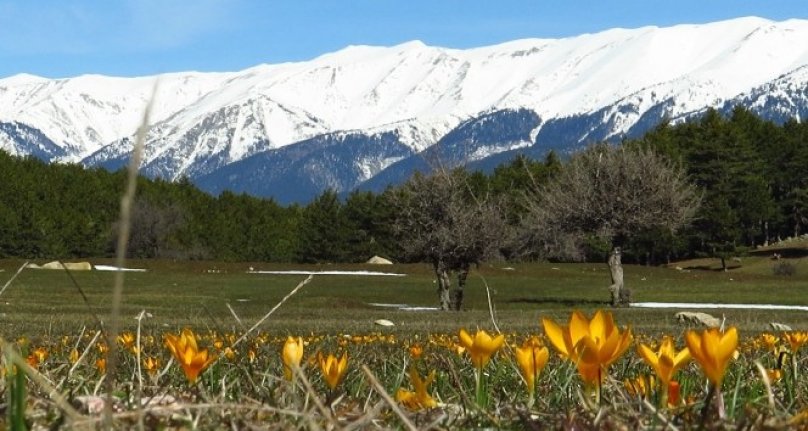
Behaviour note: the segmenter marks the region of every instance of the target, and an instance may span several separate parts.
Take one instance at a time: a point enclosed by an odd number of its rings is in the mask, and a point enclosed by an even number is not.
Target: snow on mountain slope
[[[735,105],[743,105],[759,115],[764,115],[768,118],[781,123],[791,119],[802,121],[808,120],[808,66],[804,66],[792,72],[742,94],[737,97],[727,101],[722,109],[725,112],[729,112]]]
[[[51,161],[64,156],[65,154],[64,150],[42,134],[39,130],[31,128],[23,124],[14,122],[8,123],[0,122],[0,149],[5,151],[12,155],[21,156],[34,156],[46,161]]]
[[[353,46],[303,62],[259,66],[231,73],[178,73],[139,78],[118,78],[88,75],[75,78],[52,80],[23,74],[0,80],[0,122],[24,124],[40,131],[64,151],[63,159],[110,166],[123,162],[157,77],[159,85],[145,159],[146,173],[167,178],[198,177],[255,154],[335,132],[363,133],[368,136],[391,132],[415,153],[425,150],[464,122],[498,110],[532,110],[542,121],[532,133],[538,143],[570,136],[570,144],[628,133],[640,124],[653,120],[660,111],[673,118],[731,101],[808,66],[808,20],[774,22],[759,18],[742,18],[709,24],[612,30],[562,39],[526,39],[475,49],[461,50],[427,46],[417,41],[390,47]],[[586,136],[573,136],[564,128],[573,123],[591,128]],[[481,155],[500,150],[496,147],[479,149]],[[795,85],[805,85],[804,72]]]
[[[141,122],[145,107],[152,94],[157,77],[123,78],[89,75],[67,79],[49,80],[28,75],[18,76],[0,80],[0,121],[15,121],[37,128],[68,152],[72,159],[77,159],[107,144],[123,137],[133,135]],[[159,94],[152,115],[154,121],[164,119],[219,85],[222,74],[181,73],[160,76]]]

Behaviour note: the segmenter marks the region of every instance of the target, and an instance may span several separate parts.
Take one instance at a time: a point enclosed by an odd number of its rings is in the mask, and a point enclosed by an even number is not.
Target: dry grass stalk
[[[70,404],[49,381],[36,370],[29,365],[26,360],[19,355],[6,341],[0,338],[0,343],[3,347],[4,354],[18,369],[22,371],[37,384],[48,392],[49,396],[59,408],[63,410],[65,414],[71,422],[81,418],[81,414],[74,409]]]
[[[502,333],[496,321],[495,312],[491,296],[490,288],[485,278],[477,270],[477,274],[480,278],[485,286],[487,298],[487,302],[490,316],[493,326],[499,335]]]
[[[94,312],[87,296],[82,288],[75,278],[72,273],[60,259],[58,262],[67,275],[70,280],[81,296],[89,314],[91,315],[96,322],[99,331],[104,331],[104,327],[103,323],[96,313]]]
[[[4,285],[2,289],[0,289],[0,296],[16,278],[22,271],[22,270],[26,268],[29,262],[30,261],[25,261],[19,268],[16,272]]]
[[[377,393],[385,400],[392,410],[399,418],[407,429],[413,431],[417,431],[417,427],[411,422],[400,408],[397,403],[385,390],[378,381],[373,373],[366,365],[362,365],[362,370]]]
[[[229,303],[226,303],[226,305],[229,310],[234,318],[238,324],[242,329],[246,329],[243,323],[233,308]]]
[[[112,407],[115,376],[117,365],[117,349],[116,340],[120,325],[120,317],[124,280],[124,273],[122,269],[125,265],[127,248],[131,226],[131,211],[135,196],[139,168],[150,124],[150,114],[156,97],[158,86],[158,81],[156,81],[149,101],[144,112],[143,119],[137,133],[135,142],[132,151],[128,168],[126,188],[122,198],[119,223],[119,230],[117,239],[115,264],[119,270],[115,271],[109,331],[108,338],[109,353],[107,359],[107,401],[104,412],[106,428],[112,428]]]
[[[83,361],[101,334],[101,332],[97,332],[92,339],[87,345],[78,359],[72,366],[68,372],[68,376],[71,376],[75,370]]]
[[[294,375],[303,385],[309,397],[314,403],[316,407],[331,426],[331,429],[340,429],[339,423],[336,420],[331,413],[320,400],[316,392],[310,382],[300,368],[301,367],[294,366],[293,371]]]
[[[282,305],[291,297],[299,291],[303,286],[307,284],[313,279],[313,275],[309,275],[307,278],[302,281],[265,315],[240,337],[235,341],[231,347],[234,347],[244,340],[249,334],[257,328],[275,312]]]
[[[755,360],[754,363],[760,375],[766,389],[767,399],[771,411],[775,411],[776,406],[769,376],[762,364],[757,360]]]

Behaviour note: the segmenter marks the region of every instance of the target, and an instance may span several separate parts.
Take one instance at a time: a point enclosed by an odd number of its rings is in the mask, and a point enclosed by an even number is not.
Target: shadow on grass
[[[692,266],[687,266],[682,269],[689,270],[705,271],[720,272],[724,272],[720,265],[716,267],[717,266],[711,265],[694,265]],[[736,264],[732,265],[728,264],[727,267],[727,271],[731,271],[731,270],[740,268],[743,266]]]
[[[568,307],[577,306],[606,306],[610,305],[610,302],[605,300],[579,299],[567,298],[545,297],[536,298],[522,297],[515,298],[505,301],[507,303],[521,303],[543,305],[556,305]]]

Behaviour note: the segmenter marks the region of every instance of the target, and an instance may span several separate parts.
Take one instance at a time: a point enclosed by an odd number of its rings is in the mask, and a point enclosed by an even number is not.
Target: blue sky
[[[564,37],[616,27],[633,28],[649,25],[666,26],[685,23],[701,23],[753,15],[775,20],[794,18],[808,19],[808,0],[599,0],[572,1],[554,0],[291,0],[287,1],[225,0],[0,0],[0,78],[24,72],[54,78],[66,77],[89,73],[124,76],[134,76],[176,71],[233,71],[264,63],[306,60],[353,44],[392,45],[416,39],[431,45],[460,48],[488,45],[521,38],[551,38]]]

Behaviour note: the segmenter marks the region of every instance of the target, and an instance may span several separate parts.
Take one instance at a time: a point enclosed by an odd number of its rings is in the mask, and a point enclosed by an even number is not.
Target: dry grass
[[[428,266],[398,265],[383,270],[408,273],[402,278],[340,276],[319,276],[292,296],[288,293],[302,277],[247,274],[245,269],[289,269],[287,264],[140,261],[128,264],[149,269],[147,273],[129,273],[121,313],[122,331],[140,332],[140,358],[120,344],[112,422],[119,428],[249,428],[353,429],[406,426],[408,420],[417,429],[500,428],[538,429],[551,428],[690,428],[697,424],[705,387],[698,367],[693,363],[681,373],[683,395],[692,402],[674,409],[657,409],[653,396],[645,402],[626,393],[621,381],[650,371],[631,350],[612,369],[603,404],[592,406],[572,366],[554,356],[539,380],[537,404],[527,407],[522,380],[506,348],[487,370],[491,403],[483,408],[474,404],[473,375],[469,362],[453,350],[459,327],[494,329],[483,278],[470,277],[466,311],[458,313],[396,311],[370,306],[370,302],[434,305],[437,299]],[[25,336],[26,342],[4,344],[26,355],[40,347],[49,353],[36,367],[38,379],[29,380],[26,416],[31,425],[52,427],[64,421],[72,428],[99,427],[100,416],[89,412],[85,396],[104,395],[105,376],[95,365],[102,354],[98,348],[96,319],[106,321],[113,274],[97,272],[71,274],[88,299],[86,304],[65,272],[23,270],[0,298],[6,339],[12,341]],[[513,344],[532,334],[540,334],[539,317],[548,316],[564,322],[572,308],[590,310],[606,306],[608,273],[604,264],[529,264],[482,267],[498,323]],[[727,417],[708,416],[707,428],[748,425],[753,429],[786,429],[794,416],[808,405],[806,372],[789,378],[791,367],[783,367],[784,378],[767,389],[754,362],[774,368],[778,358],[750,341],[773,320],[806,330],[804,312],[782,313],[734,310],[725,314],[729,323],[740,327],[746,343],[738,360],[731,366],[724,390]],[[785,281],[753,268],[765,258],[747,259],[748,267],[728,273],[627,266],[628,283],[643,300],[673,300],[686,296],[715,301],[794,302],[806,285],[802,275]],[[199,344],[220,358],[196,384],[189,385],[161,342],[163,334],[188,326],[203,334]],[[425,346],[424,357],[416,362],[422,374],[435,369],[438,377],[429,392],[441,402],[438,408],[429,411],[396,413],[389,400],[399,387],[410,388],[405,372],[413,362],[406,349],[415,342]],[[684,329],[673,320],[673,310],[615,309],[617,322],[631,325],[644,342],[664,333],[680,337]],[[287,334],[306,336],[305,380],[283,381],[279,351]],[[314,359],[316,352],[349,352],[351,370],[337,392],[326,389]],[[231,359],[217,343],[235,340],[246,333]],[[146,356],[160,360],[160,371],[152,377],[142,366]],[[73,417],[55,401],[60,396],[79,408],[80,418]],[[392,319],[397,325],[389,329],[372,324],[378,318]],[[0,262],[9,278],[21,262]],[[252,332],[246,332],[278,304],[284,304]],[[379,269],[361,265],[339,265],[339,269]],[[73,364],[69,354],[75,348],[82,358]],[[798,357],[798,369],[805,368],[806,354]],[[9,386],[5,382],[2,393],[8,398]],[[134,320],[144,310],[146,318]]]

